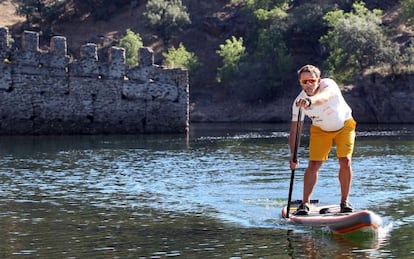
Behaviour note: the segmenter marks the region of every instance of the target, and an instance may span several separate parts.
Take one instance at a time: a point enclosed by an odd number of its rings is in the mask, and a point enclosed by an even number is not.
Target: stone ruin
[[[137,66],[129,67],[125,64],[125,48],[110,47],[108,61],[99,61],[97,44],[89,43],[82,46],[79,60],[72,60],[67,53],[66,38],[61,36],[52,37],[48,51],[39,50],[39,35],[35,32],[27,31],[23,32],[21,48],[11,47],[9,31],[6,27],[0,27],[0,135],[40,135],[63,134],[130,134],[153,133],[176,133],[187,132],[189,125],[189,94],[188,71],[181,69],[170,69],[154,64],[154,56],[151,49],[142,47],[139,51],[139,62]]]

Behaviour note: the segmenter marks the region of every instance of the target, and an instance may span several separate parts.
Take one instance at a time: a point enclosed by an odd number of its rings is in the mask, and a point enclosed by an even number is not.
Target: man
[[[323,162],[328,159],[328,155],[334,142],[336,146],[336,151],[339,163],[339,179],[341,191],[341,199],[340,203],[341,213],[351,212],[354,210],[348,200],[352,178],[352,172],[351,159],[354,147],[356,123],[352,117],[352,110],[344,99],[338,85],[334,80],[327,78],[320,78],[321,73],[319,69],[312,65],[304,65],[298,72],[299,82],[302,88],[302,90],[295,100],[292,107],[292,123],[289,138],[290,151],[292,155],[294,148],[297,125],[298,111],[302,108],[302,115],[301,122],[306,114],[312,121],[310,128],[309,159],[309,163],[304,175],[303,198],[302,203],[296,212],[296,215],[308,215],[310,207],[310,198],[318,177],[318,172]],[[294,162],[291,155],[290,162],[290,167],[293,171],[297,166],[299,161]]]

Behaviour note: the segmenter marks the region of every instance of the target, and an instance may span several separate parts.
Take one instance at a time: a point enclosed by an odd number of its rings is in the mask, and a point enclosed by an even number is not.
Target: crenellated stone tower
[[[112,46],[107,63],[99,61],[97,44],[90,43],[81,47],[81,58],[73,61],[67,54],[66,38],[59,36],[52,37],[48,51],[40,51],[39,46],[39,36],[37,32],[25,31],[22,38],[21,49],[11,48],[9,31],[6,27],[0,27],[0,135],[78,134],[125,134],[148,133],[174,133],[187,132],[189,125],[189,94],[188,71],[181,69],[168,69],[154,64],[154,57],[151,49],[142,47],[139,51],[139,64],[130,68],[125,65],[125,49]]]

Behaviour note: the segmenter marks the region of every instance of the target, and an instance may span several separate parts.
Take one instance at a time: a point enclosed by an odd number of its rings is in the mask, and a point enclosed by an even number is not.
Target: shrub
[[[174,68],[183,68],[188,69],[189,73],[189,79],[191,84],[194,80],[194,79],[202,66],[198,59],[196,55],[192,52],[187,51],[184,45],[180,43],[178,48],[172,47],[168,49],[168,52],[162,54],[164,58],[163,64],[169,67]]]
[[[162,54],[164,58],[165,59],[163,63],[167,66],[173,68],[183,68],[187,69],[191,71],[194,71],[200,68],[201,64],[198,60],[198,59],[193,52],[190,52],[186,50],[185,46],[181,43],[180,43],[178,48],[172,47],[168,49],[168,52]]]
[[[142,39],[138,33],[134,33],[131,29],[127,29],[124,37],[120,39],[120,41],[118,45],[120,47],[125,48],[126,56],[126,64],[129,66],[133,66],[137,64],[139,56],[138,51],[143,45]]]

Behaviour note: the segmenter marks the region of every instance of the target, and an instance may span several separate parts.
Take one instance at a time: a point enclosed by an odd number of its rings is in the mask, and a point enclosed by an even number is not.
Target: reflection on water
[[[193,124],[189,137],[178,135],[9,137],[0,137],[0,254],[0,258],[10,258],[23,256],[47,258],[67,257],[76,258],[104,257],[161,258],[179,257],[194,258],[243,258],[247,257],[298,258],[340,257],[345,258],[405,258],[413,255],[411,237],[414,211],[413,207],[414,127],[409,125],[360,126],[354,159],[354,180],[351,200],[357,209],[370,208],[383,217],[385,224],[379,238],[339,238],[322,229],[310,229],[288,224],[280,218],[280,209],[286,202],[290,173],[287,162],[289,151],[287,145],[288,125],[260,124]],[[338,203],[337,162],[332,157],[323,167],[313,196],[327,203]],[[305,133],[299,155],[303,161],[297,172],[293,197],[301,197],[301,180],[306,163],[306,145],[308,137]]]
[[[245,227],[226,224],[200,214],[182,214],[171,212],[162,212],[155,210],[123,210],[99,208],[93,208],[87,205],[76,206],[63,204],[58,205],[45,202],[34,203],[25,201],[7,205],[2,209],[7,209],[12,217],[8,217],[0,232],[3,241],[0,246],[2,253],[6,257],[13,255],[35,255],[42,258],[61,257],[76,257],[80,258],[126,256],[145,256],[153,258],[160,258],[182,256],[189,258],[227,258],[256,256],[284,258],[289,256],[296,258],[305,255],[309,258],[330,257],[340,254],[346,254],[354,258],[367,258],[364,256],[374,254],[389,255],[388,251],[376,250],[379,246],[375,240],[364,240],[360,242],[354,242],[321,232],[310,233],[285,230],[274,228]]]

